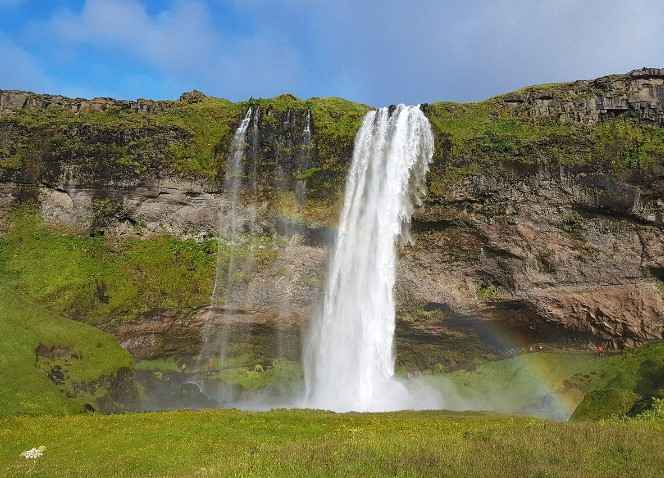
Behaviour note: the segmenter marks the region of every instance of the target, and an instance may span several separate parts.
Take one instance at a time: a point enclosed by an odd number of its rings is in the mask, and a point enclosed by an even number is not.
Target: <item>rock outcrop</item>
[[[615,75],[588,81],[578,81],[568,85],[557,85],[529,88],[499,97],[502,101],[517,113],[535,119],[553,119],[564,123],[571,122],[594,124],[607,119],[619,117],[629,117],[659,125],[664,127],[664,69],[652,68],[643,68],[624,75]]]
[[[417,213],[415,221],[416,246],[405,250],[401,265],[403,283],[398,290],[404,303],[443,302],[460,313],[500,318],[510,316],[513,321],[520,321],[534,332],[544,327],[549,333],[551,324],[578,338],[582,342],[592,340],[606,341],[616,346],[631,345],[663,337],[664,313],[661,290],[656,285],[664,266],[664,231],[660,218],[647,221],[636,211],[622,200],[620,188],[613,195],[600,190],[588,198],[585,174],[573,176],[548,175],[541,172],[537,175],[499,180],[476,176],[456,185],[449,200],[428,205]],[[612,198],[602,208],[597,203],[597,197]]]
[[[158,101],[146,99],[139,99],[132,101],[117,100],[105,97],[88,99],[77,98],[73,99],[57,95],[52,95],[12,90],[0,90],[0,112],[9,113],[22,110],[45,111],[56,109],[68,110],[75,113],[98,112],[104,112],[112,110],[127,110],[145,113],[153,113],[163,111],[171,107],[175,103],[171,101]],[[181,100],[185,100],[189,97],[185,97]]]

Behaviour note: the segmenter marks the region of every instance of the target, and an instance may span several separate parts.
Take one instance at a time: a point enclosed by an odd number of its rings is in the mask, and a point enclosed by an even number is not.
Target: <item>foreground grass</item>
[[[267,413],[251,413],[226,410],[131,415],[22,418],[0,420],[0,473],[6,477],[31,476],[66,477],[252,476],[496,476],[583,477],[658,476],[664,466],[664,422],[651,421],[597,422],[562,424],[523,418],[476,415],[457,415],[440,412],[411,412],[384,414],[337,414],[307,411],[278,411]],[[22,451],[41,445],[46,446],[45,456],[32,463],[18,456]]]

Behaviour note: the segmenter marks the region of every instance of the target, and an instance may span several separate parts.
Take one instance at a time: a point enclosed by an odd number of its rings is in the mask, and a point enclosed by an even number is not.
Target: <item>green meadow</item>
[[[193,477],[270,477],[274,476],[329,477],[441,476],[460,477],[494,476],[523,477],[658,477],[664,467],[664,420],[644,419],[555,423],[531,418],[438,412],[408,412],[377,414],[337,414],[313,411],[278,411],[258,413],[223,410],[219,411],[173,412],[103,416],[37,417],[5,418],[0,420],[0,474],[4,477]],[[23,450],[45,445],[44,457],[28,461],[19,456]]]

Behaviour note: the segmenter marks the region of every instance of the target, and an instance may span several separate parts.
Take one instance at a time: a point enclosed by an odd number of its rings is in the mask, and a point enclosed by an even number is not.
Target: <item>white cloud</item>
[[[171,3],[167,9],[155,14],[148,13],[143,4],[137,0],[87,0],[79,13],[63,12],[52,18],[50,27],[59,40],[71,45],[94,46],[144,62],[161,70],[163,74],[170,75],[191,87],[195,86],[213,90],[218,94],[234,97],[255,95],[257,91],[276,93],[296,81],[299,70],[295,50],[274,32],[262,32],[251,36],[237,37],[226,35],[215,26],[206,4],[196,0],[189,1],[177,0]]]
[[[329,1],[307,0],[285,0],[276,8],[271,0],[235,1],[239,5],[248,5],[262,27],[287,18],[304,18],[301,23],[310,28],[306,35],[294,29],[283,29],[296,38],[292,43],[301,45],[304,40],[314,45],[316,69],[329,70],[328,81],[319,87],[327,90],[339,85],[342,78],[350,78],[353,88],[339,94],[355,94],[356,98],[378,104],[400,101],[415,102],[439,99],[479,99],[527,84],[595,77],[601,74],[623,72],[639,66],[661,66],[664,61],[664,44],[658,39],[664,19],[664,3],[660,0],[546,0],[421,0],[408,2],[400,0],[341,0]]]
[[[170,9],[153,16],[149,15],[141,3],[133,0],[87,0],[80,13],[65,12],[57,15],[52,21],[52,27],[57,37],[69,43],[90,44],[124,51],[129,56],[136,56],[155,65],[175,70],[191,67],[199,61],[200,55],[216,46],[218,39],[214,28],[211,24],[205,5],[197,1],[188,2],[178,1]]]
[[[480,99],[528,84],[589,78],[643,66],[664,66],[664,45],[658,39],[664,19],[664,3],[660,0],[546,0],[419,0],[413,3],[400,0],[189,0],[171,0],[158,3],[160,10],[147,9],[145,0],[85,0],[81,9],[57,13],[49,22],[42,39],[55,44],[51,58],[61,58],[64,65],[79,54],[124,76],[148,75],[169,89],[198,87],[212,94],[238,99],[253,96],[267,96],[287,91],[303,96],[336,95],[375,104],[404,101],[411,103],[447,99]],[[160,89],[139,88],[136,95]]]

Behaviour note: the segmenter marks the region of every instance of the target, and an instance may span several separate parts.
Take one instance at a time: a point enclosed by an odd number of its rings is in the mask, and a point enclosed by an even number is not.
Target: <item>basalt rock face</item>
[[[517,126],[545,131],[531,141],[488,133],[458,133],[448,128],[457,105],[439,115],[435,105],[424,106],[436,133],[436,158],[430,174],[430,196],[412,220],[413,245],[402,247],[397,286],[398,307],[397,356],[404,367],[429,368],[441,362],[449,369],[468,360],[449,351],[457,344],[489,357],[514,352],[511,348],[546,343],[584,346],[593,341],[622,347],[664,337],[664,153],[650,147],[664,125],[664,72],[653,68],[588,81],[527,89],[496,98],[480,106],[488,111],[482,121],[503,121],[497,133]],[[233,106],[230,114],[214,116],[225,128],[222,138],[208,138],[219,161],[208,176],[189,174],[172,166],[179,150],[201,139],[183,123],[168,122],[183,108],[195,118],[199,108],[216,108],[217,103],[198,92],[187,93],[177,102],[78,100],[19,92],[0,93],[0,232],[16,204],[36,200],[46,221],[88,233],[132,237],[165,234],[200,240],[216,236],[226,194],[223,188],[223,163],[232,132],[248,108],[259,107],[255,190],[243,192],[242,200],[257,210],[255,235],[279,237],[276,256],[247,279],[245,307],[240,311],[222,311],[204,305],[194,310],[156,309],[131,322],[102,325],[140,360],[183,355],[194,361],[214,327],[222,328],[221,318],[233,316],[240,337],[286,337],[289,358],[298,357],[301,331],[318,306],[327,256],[353,145],[352,135],[364,110],[319,109],[314,102],[278,109],[293,98],[278,97],[273,105],[257,102]],[[51,134],[53,124],[36,127],[17,116],[64,109],[80,115]],[[513,335],[509,345],[485,339],[487,323],[496,323]],[[96,122],[88,113],[140,115],[130,124]],[[308,116],[312,135],[310,147],[305,143],[304,132]],[[616,123],[603,137],[595,131]],[[638,138],[620,136],[626,130]]]
[[[22,110],[46,110],[55,108],[68,110],[74,112],[102,112],[112,110],[128,110],[149,113],[166,110],[174,104],[170,101],[157,101],[145,99],[140,99],[133,101],[123,101],[110,98],[101,98],[85,99],[79,98],[73,99],[61,96],[10,90],[0,90],[0,112],[14,112]]]
[[[594,124],[607,119],[618,117],[629,117],[659,125],[664,127],[664,69],[652,68],[643,68],[624,75],[616,75],[589,81],[578,81],[560,91],[555,87],[511,93],[501,97],[502,101],[517,113],[533,118],[548,118],[563,122],[576,122],[588,124]]]

